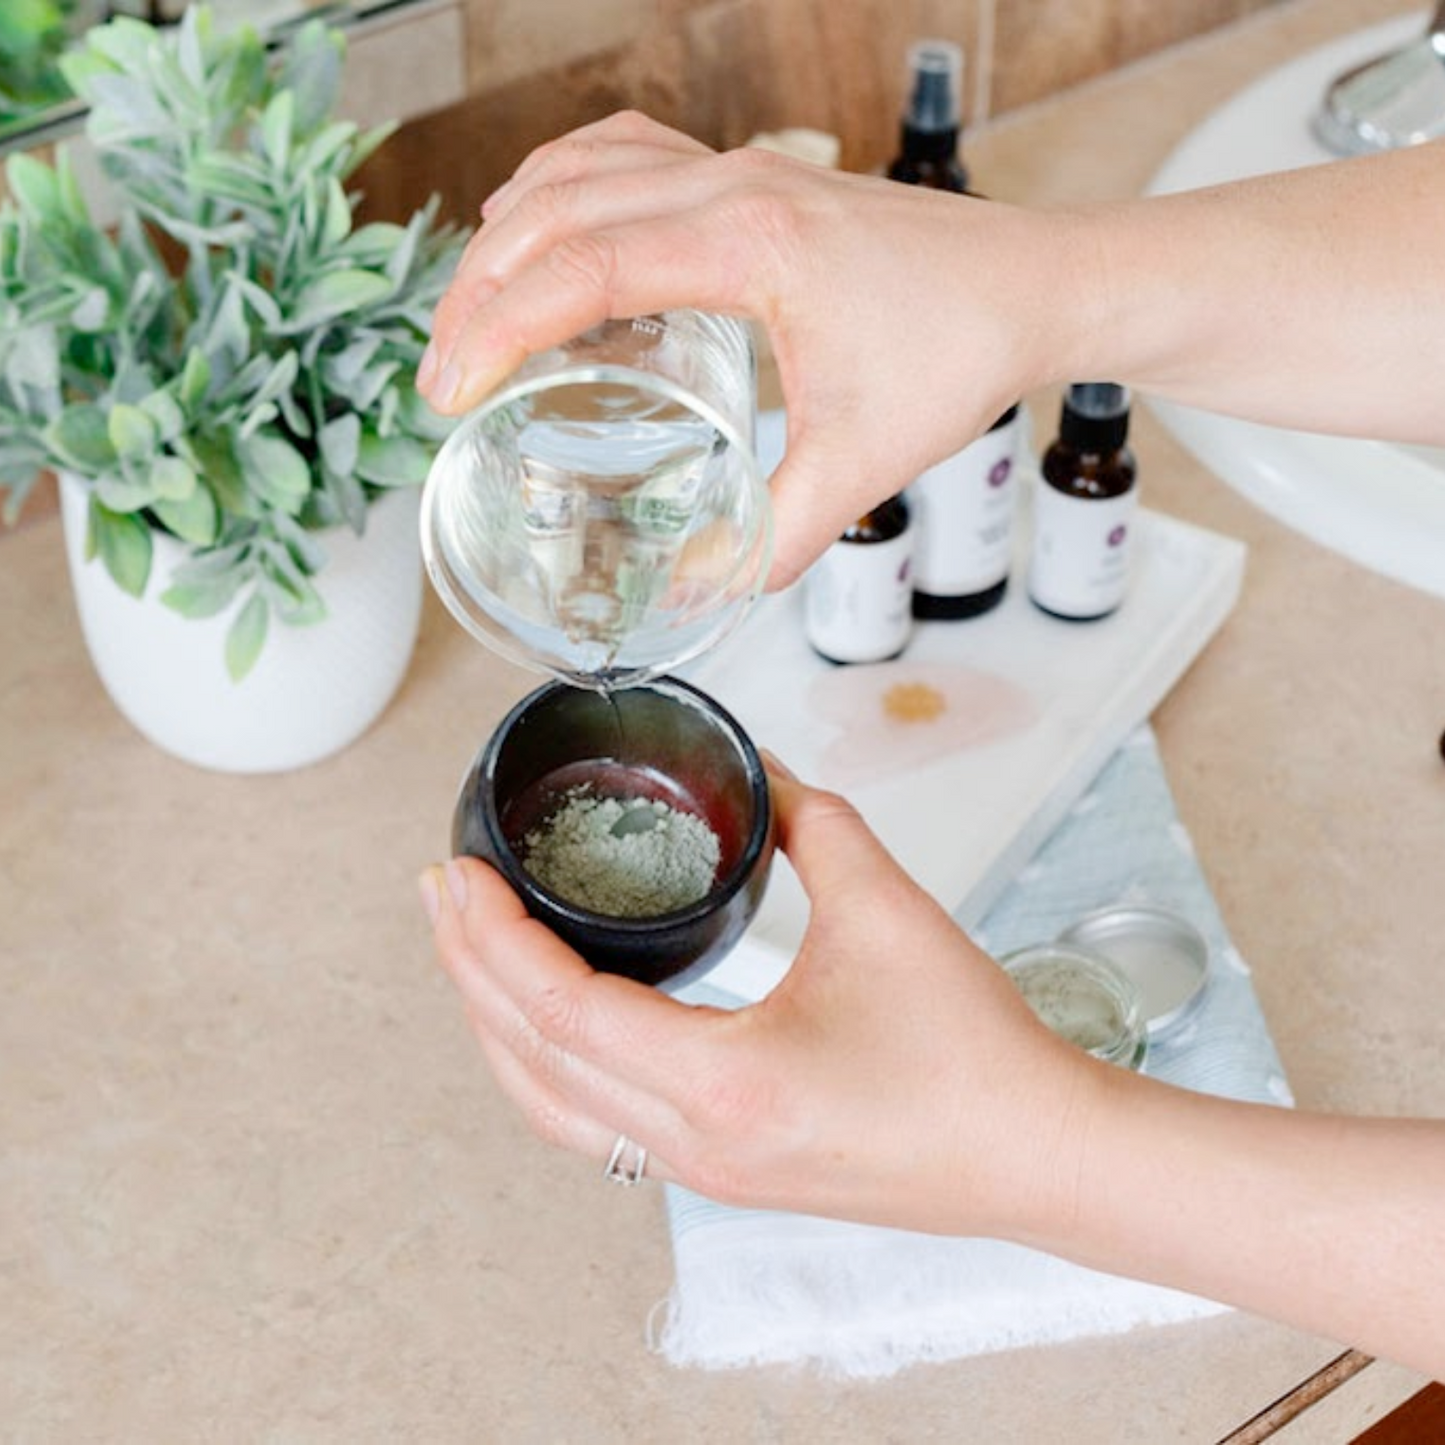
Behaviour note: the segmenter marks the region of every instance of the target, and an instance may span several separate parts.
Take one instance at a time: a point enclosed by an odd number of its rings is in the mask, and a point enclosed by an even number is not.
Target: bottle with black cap
[[[1035,492],[1032,554],[1028,585],[1031,598],[1042,610],[1069,620],[1091,620],[1107,616],[1119,606],[1127,591],[1131,535],[1137,503],[1137,467],[1127,443],[1130,403],[1128,389],[1113,382],[1072,383],[1063,401],[1058,437],[1043,455],[1040,482]]]
[[[980,438],[919,476],[907,491],[914,516],[912,615],[923,620],[959,620],[989,611],[1004,597],[1011,560],[1016,491],[1014,484],[1020,418],[1018,406],[1011,406]],[[963,51],[950,41],[929,39],[916,42],[908,51],[909,93],[901,130],[900,153],[886,173],[892,180],[962,194],[969,193],[968,174],[959,153]]]
[[[908,50],[908,97],[902,123],[899,153],[886,172],[890,179],[933,189],[964,193],[968,190],[968,175],[959,154],[962,49],[945,40],[927,39],[914,43]]]

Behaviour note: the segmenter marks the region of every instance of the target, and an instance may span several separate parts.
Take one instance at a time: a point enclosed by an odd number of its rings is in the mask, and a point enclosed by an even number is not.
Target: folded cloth
[[[946,1238],[786,1213],[726,1208],[673,1185],[666,1188],[675,1262],[675,1286],[656,1314],[656,1346],[671,1363],[716,1368],[804,1361],[828,1373],[860,1377],[890,1374],[909,1365],[1201,1317],[1225,1307],[1187,1294],[1090,1270],[1026,1248],[993,1240]],[[1291,1097],[1244,962],[1231,942],[1177,813],[1151,730],[1145,725],[1133,733],[972,934],[994,954],[1054,937],[1082,914],[1113,903],[1153,904],[1183,914],[1207,937],[1211,955],[1209,981],[1199,1005],[1182,1027],[1151,1048],[1145,1071],[1176,1085],[1243,1100],[1288,1105]],[[735,1008],[748,1000],[703,981],[680,997]]]

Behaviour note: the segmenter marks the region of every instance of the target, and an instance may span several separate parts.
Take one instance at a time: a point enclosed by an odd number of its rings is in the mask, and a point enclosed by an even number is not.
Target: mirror
[[[58,65],[59,57],[91,27],[118,15],[128,15],[160,25],[177,22],[189,0],[0,0],[0,153],[57,140],[80,129],[84,110],[69,92]],[[262,35],[276,35],[308,19],[321,18],[339,27],[376,13],[403,8],[419,0],[210,0],[217,27],[254,26]]]

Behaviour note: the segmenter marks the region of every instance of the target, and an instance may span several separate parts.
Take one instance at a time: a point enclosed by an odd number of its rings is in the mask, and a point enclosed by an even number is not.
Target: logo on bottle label
[[[1043,608],[1065,617],[1092,618],[1110,612],[1121,603],[1128,586],[1131,521],[1137,506],[1137,490],[1109,499],[1071,497],[1041,483],[1036,489],[1034,501],[1034,538],[1028,586],[1031,597]]]

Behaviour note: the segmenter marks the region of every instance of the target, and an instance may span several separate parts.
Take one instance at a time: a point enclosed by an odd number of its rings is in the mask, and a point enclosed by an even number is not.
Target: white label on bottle
[[[910,563],[914,531],[911,527],[900,536],[886,541],[870,543],[839,541],[811,566],[803,580],[804,622],[808,642],[819,652],[836,661],[849,663],[879,661],[895,656],[905,645],[912,629]]]
[[[1115,498],[1084,498],[1068,496],[1040,480],[1035,490],[1033,547],[1028,589],[1039,606],[1064,617],[1092,618],[1114,610],[1124,598],[1128,583],[1130,543],[1137,503],[1137,489]]]
[[[933,596],[962,598],[993,587],[1007,577],[1011,556],[1011,540],[1016,501],[1016,448],[1020,423],[1017,414],[1010,422],[983,435],[955,455],[920,475],[906,493],[914,519],[913,585],[917,591]]]

